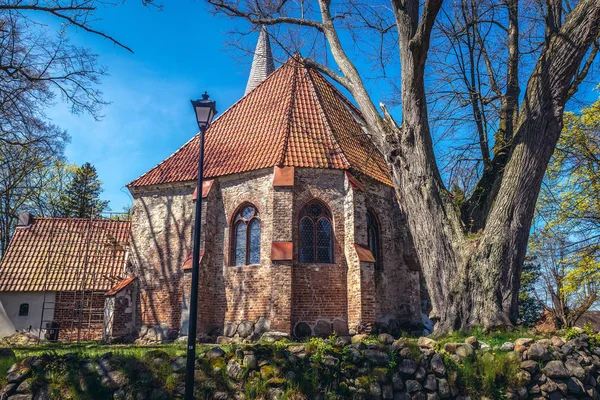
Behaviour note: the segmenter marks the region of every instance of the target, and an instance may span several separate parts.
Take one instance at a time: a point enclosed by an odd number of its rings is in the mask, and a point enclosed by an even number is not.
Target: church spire
[[[261,26],[260,32],[252,63],[252,65],[248,81],[244,95],[248,94],[252,90],[264,80],[269,74],[273,72],[275,68],[268,34],[266,30],[265,26]]]

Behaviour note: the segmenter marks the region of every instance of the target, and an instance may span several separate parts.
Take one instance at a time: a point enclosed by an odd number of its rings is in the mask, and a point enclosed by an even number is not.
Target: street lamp
[[[199,265],[200,249],[201,227],[202,197],[204,150],[205,133],[217,111],[215,101],[209,100],[209,95],[205,92],[202,96],[202,100],[192,100],[191,102],[195,112],[200,134],[197,185],[197,190],[195,214],[194,237],[192,267],[192,283],[190,301],[188,329],[188,340],[186,366],[185,391],[185,400],[194,400],[194,394],[195,351],[196,345],[197,308],[198,296]]]

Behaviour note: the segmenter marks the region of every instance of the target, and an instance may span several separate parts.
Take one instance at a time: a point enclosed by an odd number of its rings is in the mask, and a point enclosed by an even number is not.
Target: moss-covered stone
[[[217,357],[209,360],[209,364],[213,372],[220,372],[225,370],[226,368],[226,363],[224,358],[222,357]]]

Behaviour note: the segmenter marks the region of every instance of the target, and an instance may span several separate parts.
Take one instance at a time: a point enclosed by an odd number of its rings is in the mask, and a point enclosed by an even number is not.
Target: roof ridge
[[[304,70],[308,77],[310,84],[309,86],[312,93],[315,97],[316,102],[319,109],[319,113],[324,121],[328,131],[329,135],[332,139],[334,146],[338,149],[341,156],[345,163],[347,168],[352,168],[352,165],[349,161],[345,154],[344,150],[339,141],[335,133],[330,120],[327,114],[323,108],[323,99],[318,91],[309,68],[304,65]]]
[[[289,142],[291,134],[293,114],[293,108],[295,104],[297,83],[297,66],[288,65],[286,62],[285,66],[293,68],[291,76],[291,86],[289,104],[287,112],[287,122],[286,131],[284,134],[283,142],[280,156],[277,161],[277,165],[283,165],[285,161],[287,154],[287,150],[289,146]]]

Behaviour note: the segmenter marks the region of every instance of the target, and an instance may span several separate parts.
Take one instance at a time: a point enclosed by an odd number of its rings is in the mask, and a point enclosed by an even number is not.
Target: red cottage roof
[[[391,186],[389,173],[382,155],[376,149],[361,127],[362,117],[352,104],[326,79],[317,71],[304,65],[299,57],[293,57],[280,67],[258,86],[216,119],[206,132],[204,175],[208,178],[277,166],[287,166],[352,170],[369,176]],[[197,176],[198,134],[168,158],[127,186],[133,187],[173,182],[195,180]]]
[[[30,226],[17,228],[7,250],[0,261],[0,291],[43,291],[108,290],[123,278],[124,267],[131,226],[130,222],[102,219],[52,218],[35,218]]]

